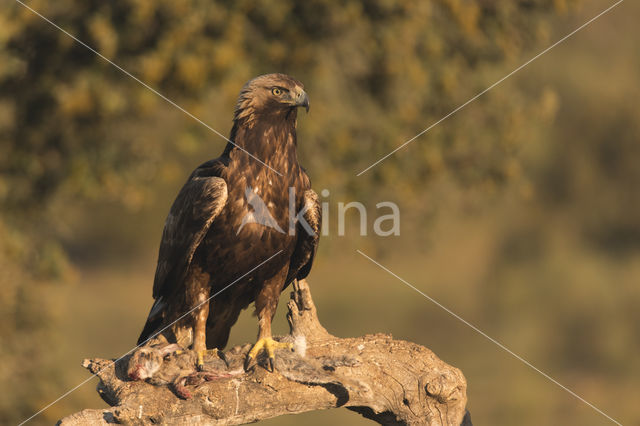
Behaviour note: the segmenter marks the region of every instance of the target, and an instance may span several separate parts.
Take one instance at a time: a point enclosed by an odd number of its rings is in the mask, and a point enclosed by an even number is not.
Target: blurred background
[[[563,0],[394,2],[379,0],[345,4],[326,0],[273,2],[180,0],[57,1],[31,0],[26,3],[221,132],[228,135],[236,96],[244,81],[266,72],[286,72],[303,81],[311,100],[311,113],[299,117],[299,157],[311,176],[316,190],[328,189],[330,235],[324,238],[310,279],[322,323],[337,337],[382,332],[427,346],[447,362],[461,369],[468,380],[469,407],[475,425],[605,424],[609,421],[356,253],[360,249],[624,424],[640,424],[640,339],[640,52],[634,37],[640,4],[625,2],[387,160],[358,178],[357,173],[610,5],[601,0]],[[0,4],[0,390],[0,424],[19,423],[90,375],[79,365],[84,357],[118,357],[133,347],[149,310],[156,257],[164,219],[179,188],[194,167],[220,154],[226,142],[15,2]],[[337,203],[358,200],[368,206],[370,235],[378,201],[395,201],[401,208],[401,235],[396,237],[359,236],[354,214],[345,236],[337,236]],[[92,380],[31,421],[47,425],[79,409],[103,407]],[[340,409],[268,420],[264,424],[368,424],[355,413]],[[247,310],[232,333],[230,345],[255,341],[256,321]],[[275,323],[276,333],[287,333],[282,302]]]

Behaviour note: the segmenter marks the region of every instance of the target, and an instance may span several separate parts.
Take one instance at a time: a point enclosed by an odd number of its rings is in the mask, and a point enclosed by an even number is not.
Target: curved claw
[[[253,358],[249,353],[245,359],[244,366],[244,370],[248,372],[253,370],[253,364],[252,366]]]
[[[227,359],[223,352],[221,350],[217,349],[216,350],[218,355],[225,364],[227,368],[229,368],[229,364]]]
[[[204,369],[204,355],[206,351],[207,350],[202,350],[204,351],[197,351],[197,356],[196,369],[199,371],[203,371]]]

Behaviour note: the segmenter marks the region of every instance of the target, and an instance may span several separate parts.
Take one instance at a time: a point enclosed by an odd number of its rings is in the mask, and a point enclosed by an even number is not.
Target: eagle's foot
[[[212,349],[207,349],[196,351],[197,354],[196,369],[201,372],[204,371],[204,359],[205,355],[210,355],[219,356],[225,363],[228,368],[228,363],[223,352],[216,348]]]
[[[244,367],[245,371],[250,371],[253,367],[253,361],[263,348],[266,352],[268,357],[267,361],[268,365],[268,371],[273,372],[274,370],[275,354],[275,350],[280,348],[293,350],[293,345],[290,343],[279,342],[270,337],[268,337],[259,339],[249,352],[245,360]]]

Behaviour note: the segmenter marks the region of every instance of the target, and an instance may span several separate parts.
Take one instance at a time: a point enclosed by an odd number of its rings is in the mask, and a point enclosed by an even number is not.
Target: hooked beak
[[[297,107],[305,107],[307,114],[309,110],[309,99],[307,94],[304,90],[300,89],[298,89],[294,101],[294,105]]]

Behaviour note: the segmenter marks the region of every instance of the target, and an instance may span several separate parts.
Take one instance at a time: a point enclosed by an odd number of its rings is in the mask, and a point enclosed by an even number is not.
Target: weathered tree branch
[[[243,424],[282,415],[339,407],[346,407],[382,424],[471,425],[470,418],[465,414],[466,396],[466,381],[460,370],[446,364],[426,348],[410,342],[393,340],[391,336],[379,334],[355,338],[338,338],[329,334],[319,323],[307,282],[295,282],[287,316],[292,332],[280,340],[294,343],[294,351],[280,350],[276,353],[276,370],[273,374],[264,369],[264,358],[253,372],[245,373],[241,368],[250,345],[234,347],[225,353],[228,366],[214,355],[206,359],[206,372],[190,376],[180,372],[193,366],[193,355],[190,351],[160,358],[161,369],[149,382],[128,380],[127,371],[131,356],[116,362],[100,359],[85,360],[83,365],[100,378],[98,393],[113,407],[103,410],[84,410],[64,418],[58,423],[64,425],[124,423],[134,425],[144,425],[162,423],[228,425]]]

